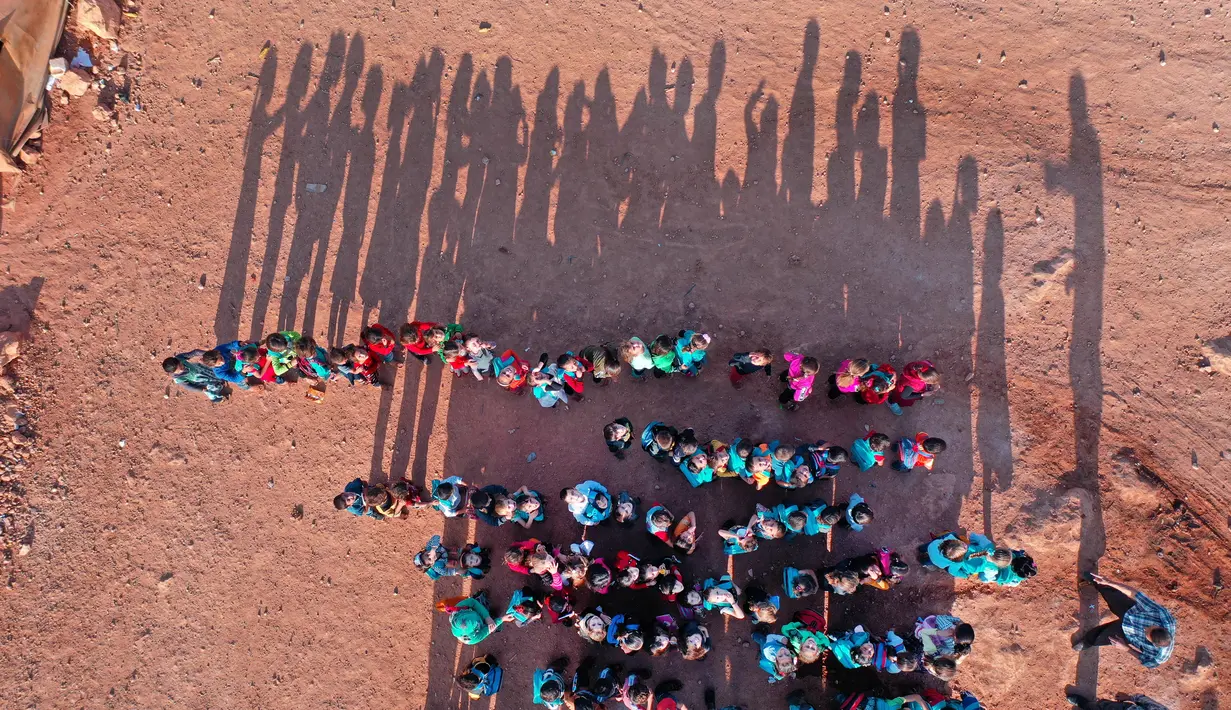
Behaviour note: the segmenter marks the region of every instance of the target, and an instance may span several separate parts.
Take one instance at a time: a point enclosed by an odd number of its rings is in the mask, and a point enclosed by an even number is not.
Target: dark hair
[[[1148,636],[1152,644],[1157,647],[1166,647],[1172,643],[1172,636],[1167,630],[1160,628],[1155,628],[1150,631]]]
[[[566,487],[560,491],[560,495],[559,496],[562,501],[566,498],[568,491],[573,490],[570,488]]]
[[[476,689],[481,680],[477,674],[472,671],[468,671],[457,678],[457,684],[465,690],[472,691]]]
[[[657,351],[658,354],[665,354],[674,349],[676,339],[671,336],[665,334],[657,337],[652,341],[648,349],[653,355]]]
[[[344,348],[332,347],[328,353],[328,360],[330,364],[335,366],[342,365],[348,362],[350,358],[348,353]]]
[[[671,513],[664,508],[660,508],[651,515],[651,522],[656,525],[669,525],[673,520]]]
[[[638,705],[644,705],[650,700],[650,690],[647,684],[639,680],[629,687],[626,693],[627,699]]]
[[[820,371],[819,361],[814,357],[808,356],[810,357],[804,357],[801,361],[801,369],[805,372],[814,374]]]
[[[942,680],[949,680],[955,677],[957,669],[956,663],[952,659],[946,658],[937,658],[932,663],[932,673]]]
[[[1011,566],[1014,572],[1019,576],[1026,578],[1031,578],[1037,574],[1037,569],[1034,560],[1026,553],[1015,554]]]
[[[493,501],[491,495],[484,491],[481,490],[471,491],[469,501],[472,506],[477,509],[485,509],[492,505]]]
[[[255,345],[248,345],[240,350],[237,355],[237,359],[246,362],[254,362],[260,357],[260,349]]]
[[[865,525],[872,522],[874,518],[874,514],[871,508],[865,502],[861,502],[852,507],[851,512],[852,519],[859,525]]]
[[[563,694],[563,687],[559,681],[553,678],[546,681],[539,687],[539,694],[542,699],[546,701],[553,702],[562,698]]]
[[[735,454],[743,458],[748,457],[752,452],[754,447],[746,440],[741,440],[735,445],[734,450]]]
[[[975,639],[975,632],[972,626],[967,623],[962,623],[957,626],[955,630],[954,640],[958,643],[969,644],[973,643]]]
[[[279,352],[284,351],[291,346],[286,336],[281,333],[274,333],[269,335],[266,341],[266,345],[267,349]]]
[[[938,454],[943,452],[946,450],[947,446],[946,442],[942,439],[935,437],[928,437],[922,444],[922,448],[926,451],[932,454]]]
[[[849,461],[849,454],[847,450],[839,446],[831,446],[826,450],[827,454],[827,458],[830,463],[839,464]]]
[[[167,357],[162,363],[162,367],[165,372],[169,374],[174,374],[178,369],[180,365],[180,360],[176,357]]]
[[[796,585],[800,591],[794,592],[798,596],[809,596],[816,593],[818,587],[817,582],[814,576],[809,574],[800,574],[796,580]]]
[[[317,346],[315,340],[309,336],[304,336],[295,343],[294,349],[298,357],[313,357],[316,353]]]
[[[585,580],[587,585],[593,589],[599,589],[608,587],[611,582],[611,574],[609,569],[604,565],[590,565],[585,574]]]
[[[220,351],[216,349],[211,349],[204,352],[200,357],[202,363],[214,367],[218,366],[224,363],[225,359]],[[217,365],[213,365],[209,363],[217,363]]]
[[[504,554],[503,559],[506,565],[521,564],[525,559],[526,554],[524,549],[517,547],[509,547]]]
[[[405,343],[409,341],[414,341],[418,339],[418,332],[415,326],[407,322],[400,327],[398,336],[400,342]]]
[[[361,336],[362,340],[366,343],[371,343],[380,340],[383,335],[380,330],[374,324],[365,328],[364,329]]]
[[[891,440],[889,436],[881,433],[874,433],[868,439],[868,446],[874,451],[880,452],[884,451],[889,447]]]
[[[807,515],[801,511],[797,510],[788,514],[785,523],[786,527],[791,531],[796,532],[803,529],[806,525],[807,519]]]
[[[338,510],[343,510],[348,507],[345,501],[344,494],[338,494],[333,500],[334,507]]]
[[[843,511],[837,507],[827,505],[821,512],[819,516],[820,520],[830,525],[833,525],[839,522],[843,516]]]
[[[442,499],[451,497],[455,491],[453,484],[449,482],[442,482],[437,485],[434,492],[434,496]],[[475,494],[479,493],[477,490]]]
[[[615,421],[604,426],[604,435],[607,440],[613,440],[616,425]]]

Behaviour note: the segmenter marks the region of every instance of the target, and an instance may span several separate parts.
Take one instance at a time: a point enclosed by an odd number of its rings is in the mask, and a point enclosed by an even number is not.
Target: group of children
[[[732,555],[749,553],[758,550],[760,540],[792,539],[799,536],[827,535],[836,525],[858,533],[875,518],[873,511],[858,493],[852,495],[845,503],[834,505],[818,500],[801,505],[783,503],[771,508],[758,503],[753,515],[746,525],[731,520],[722,525],[717,534],[723,541],[725,554]]]
[[[201,392],[212,401],[221,401],[230,396],[231,388],[306,380],[312,383],[306,395],[317,402],[323,398],[325,381],[337,380],[381,386],[380,365],[399,366],[412,356],[425,364],[437,358],[455,375],[494,380],[499,386],[517,395],[530,391],[541,406],[550,408],[584,399],[586,375],[594,385],[603,386],[617,379],[626,365],[635,381],[677,375],[698,376],[706,364],[712,339],[709,334],[687,329],[657,336],[648,343],[635,335],[621,342],[586,346],[575,353],[568,351],[553,360],[545,352],[533,366],[509,348],[497,355],[496,344],[464,330],[460,324],[413,321],[400,326],[397,333],[377,322],[362,328],[359,343],[325,349],[310,335],[288,330],[272,333],[259,342],[234,340],[207,350],[194,350],[166,358],[161,366],[179,387]],[[829,379],[829,399],[849,396],[863,404],[887,404],[895,414],[938,391],[941,376],[932,363],[924,360],[908,363],[899,375],[891,365],[850,358],[841,362]],[[815,357],[785,351],[780,379],[784,388],[778,399],[782,409],[793,410],[811,396],[821,366]],[[728,362],[730,383],[738,389],[749,374],[772,375],[774,355],[767,349],[735,353]]]

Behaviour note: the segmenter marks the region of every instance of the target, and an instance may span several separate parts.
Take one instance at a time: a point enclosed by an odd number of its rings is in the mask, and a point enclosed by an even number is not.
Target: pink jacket
[[[815,378],[815,374],[804,374],[802,367],[802,361],[805,356],[801,354],[787,352],[782,355],[788,366],[788,385],[794,392],[794,401],[800,402],[810,396]]]

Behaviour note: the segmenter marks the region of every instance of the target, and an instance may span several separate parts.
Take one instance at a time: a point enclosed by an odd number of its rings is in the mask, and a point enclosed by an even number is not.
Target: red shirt
[[[412,353],[421,356],[431,355],[436,352],[436,348],[427,344],[424,337],[427,331],[440,325],[441,324],[430,322],[420,322],[416,321],[408,324],[415,329],[416,337],[414,341],[405,344],[406,349]]]
[[[374,323],[369,328],[374,329],[384,338],[384,342],[379,342],[373,343],[365,341],[364,346],[372,353],[382,359],[391,354],[397,345],[397,340],[395,336],[389,329],[378,323]]]

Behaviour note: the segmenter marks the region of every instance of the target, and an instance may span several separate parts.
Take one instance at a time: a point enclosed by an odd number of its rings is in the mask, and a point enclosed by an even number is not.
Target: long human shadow
[[[1003,221],[999,209],[993,207],[986,219],[981,277],[982,286],[977,331],[976,354],[974,372],[979,395],[977,413],[977,439],[983,488],[984,534],[992,535],[991,514],[993,491],[1007,491],[1012,486],[1013,474],[1012,440],[1005,347],[1005,303],[1002,283],[1005,239]]]
[[[1069,96],[1071,131],[1069,160],[1062,164],[1047,164],[1044,179],[1049,190],[1063,190],[1072,195],[1074,204],[1074,264],[1068,284],[1073,294],[1073,320],[1069,359],[1070,378],[1074,403],[1075,468],[1067,482],[1083,503],[1077,569],[1079,577],[1096,570],[1106,544],[1098,473],[1102,415],[1103,385],[1100,354],[1103,323],[1103,285],[1106,259],[1104,222],[1101,148],[1097,130],[1090,121],[1084,76],[1077,71],[1070,77]],[[1091,648],[1080,653],[1075,683],[1077,691],[1087,697],[1094,697],[1098,678],[1098,648]],[[1099,623],[1097,590],[1082,584],[1079,595],[1081,607],[1077,612],[1081,629],[1089,628]]]
[[[238,338],[257,211],[258,193],[265,143],[283,123],[288,104],[271,114],[269,108],[277,73],[277,48],[271,48],[263,63],[249,118],[248,130],[244,144],[244,163],[228,256],[221,285],[214,327],[215,341],[222,343]],[[294,78],[288,88],[288,96],[293,95],[296,79],[306,85],[309,63],[301,60],[292,74]],[[310,59],[310,47],[306,56]]]

